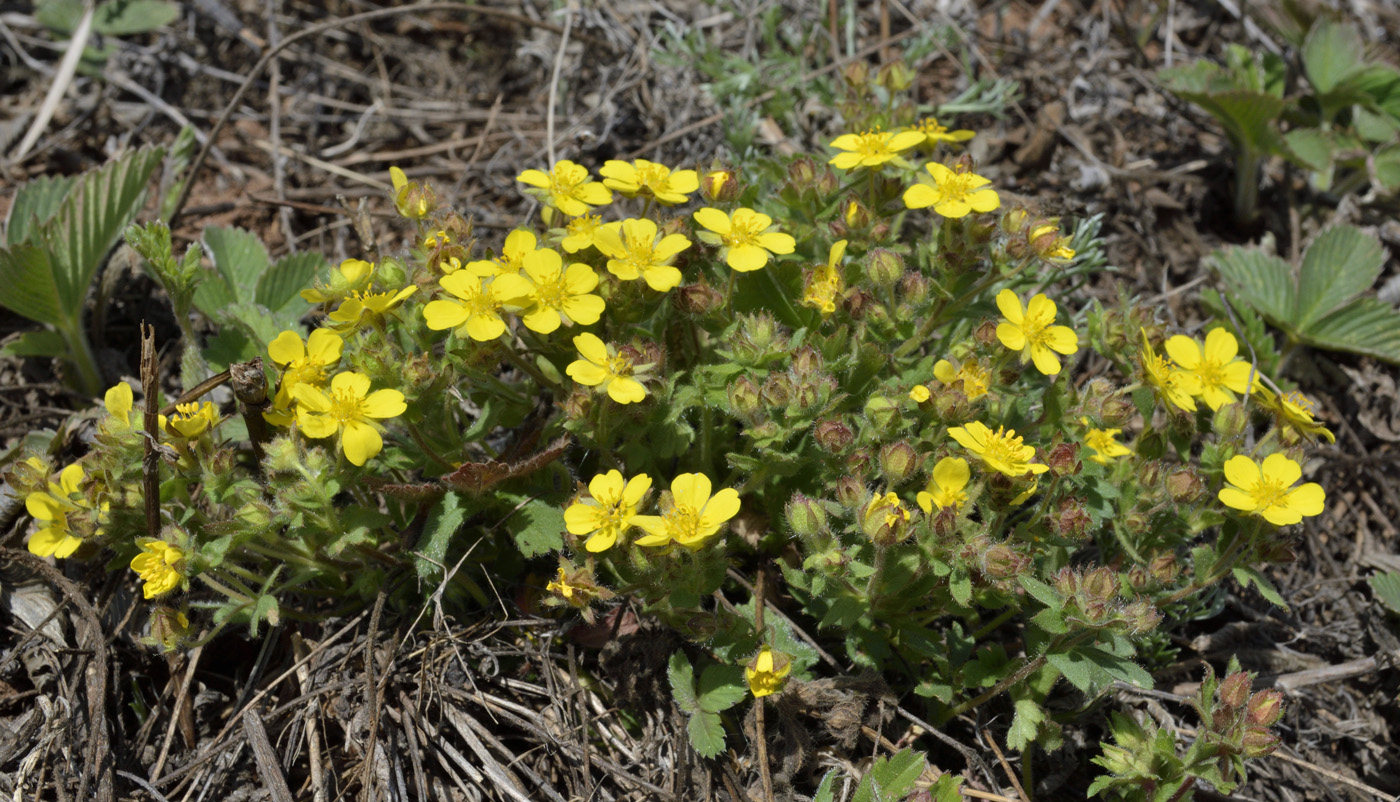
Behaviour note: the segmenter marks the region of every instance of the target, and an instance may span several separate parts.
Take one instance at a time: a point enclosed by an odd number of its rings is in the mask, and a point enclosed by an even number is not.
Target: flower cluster
[[[589,497],[575,502],[565,509],[564,517],[569,533],[578,536],[588,536],[584,549],[593,553],[609,550],[634,527],[646,533],[632,541],[637,546],[667,549],[680,546],[693,551],[703,548],[717,535],[722,527],[740,511],[740,500],[737,490],[728,487],[712,494],[712,481],[702,473],[678,474],[672,481],[669,494],[663,494],[660,504],[662,515],[643,515],[638,512],[651,486],[651,478],[644,473],[625,481],[618,470],[593,477],[589,484]]]

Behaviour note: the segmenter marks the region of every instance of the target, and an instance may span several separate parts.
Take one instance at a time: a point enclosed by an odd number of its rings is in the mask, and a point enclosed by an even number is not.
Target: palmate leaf
[[[6,243],[12,246],[29,240],[37,227],[50,219],[57,210],[61,202],[76,181],[76,176],[41,176],[22,185],[15,193],[6,221]]]
[[[0,348],[0,355],[26,357],[64,357],[68,351],[68,343],[59,332],[46,329],[21,333],[19,337]]]
[[[243,229],[211,226],[205,229],[204,236],[205,245],[216,268],[238,302],[253,302],[257,296],[256,288],[269,267],[269,256],[260,239],[255,235]],[[201,308],[208,315],[212,310]]]
[[[314,252],[301,252],[283,257],[257,279],[254,300],[275,313],[279,313],[294,300],[299,302],[299,308],[304,311],[310,306],[299,298],[299,292],[309,286],[312,278],[324,269],[326,263],[324,257]]]
[[[1314,324],[1300,334],[1300,340],[1308,345],[1328,350],[1342,351],[1370,356],[1395,364],[1400,362],[1400,311],[1374,298],[1362,298]]]
[[[1287,262],[1258,248],[1227,247],[1211,254],[1211,261],[1234,293],[1243,299],[1276,325],[1292,332],[1291,317],[1295,304],[1296,292],[1292,269]]]
[[[1300,330],[1306,330],[1315,322],[1338,310],[1370,288],[1380,273],[1386,256],[1378,240],[1351,226],[1339,225],[1324,230],[1307,248],[1299,274],[1299,282],[1291,322]]]

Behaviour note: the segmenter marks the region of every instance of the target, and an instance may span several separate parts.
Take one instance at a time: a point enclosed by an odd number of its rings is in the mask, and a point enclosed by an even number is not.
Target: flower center
[[[360,417],[361,399],[351,391],[346,389],[341,389],[332,392],[332,404],[328,415],[343,425]]]
[[[542,306],[557,310],[562,308],[571,295],[567,289],[564,277],[562,273],[553,280],[541,285],[537,285],[536,296],[538,303]]]
[[[488,286],[484,286],[468,300],[464,303],[472,316],[493,316],[497,314],[500,304]]]
[[[693,541],[697,539],[700,520],[700,511],[689,505],[677,504],[665,517],[667,529],[673,539],[682,542]]]
[[[1282,400],[1285,410],[1291,412],[1297,417],[1303,418],[1311,420],[1313,416],[1313,403],[1300,393],[1296,391],[1291,391],[1283,396]]]
[[[740,220],[732,220],[731,225],[731,231],[726,240],[731,248],[746,245],[756,245],[759,232],[759,221],[751,218],[744,218]]]
[[[989,434],[987,440],[983,457],[989,462],[998,462],[1010,466],[1019,462],[1024,449],[1023,440],[1020,436],[1016,436],[1014,430],[1006,430],[1001,426],[996,431]]]
[[[627,376],[631,374],[633,366],[630,359],[620,354],[616,354],[608,357],[604,367],[612,376],[617,377]]]
[[[971,364],[965,364],[960,367],[957,376],[963,380],[964,395],[970,400],[976,399],[987,392],[989,374],[979,366]]]
[[[656,191],[663,191],[668,183],[669,171],[664,165],[654,164],[649,164],[637,169],[636,178],[638,185]]]
[[[1260,510],[1265,510],[1274,506],[1286,506],[1284,502],[1289,491],[1289,487],[1276,479],[1264,476],[1250,489],[1250,494]]]
[[[283,383],[289,387],[304,383],[319,385],[324,381],[324,366],[319,362],[308,361],[289,367],[284,374]]]
[[[864,156],[879,156],[888,154],[887,142],[889,137],[883,132],[875,130],[858,134],[856,151]]]
[[[567,230],[570,235],[577,236],[590,236],[600,227],[601,221],[599,216],[595,215],[584,215],[569,222],[567,226]]]
[[[939,189],[947,200],[962,200],[977,188],[972,185],[977,177],[959,167],[947,180],[939,185]],[[1030,339],[1030,333],[1027,329],[1027,338]]]

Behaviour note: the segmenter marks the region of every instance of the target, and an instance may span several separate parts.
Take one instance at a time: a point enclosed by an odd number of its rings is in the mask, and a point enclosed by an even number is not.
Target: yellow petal
[[[108,390],[104,397],[104,405],[109,415],[122,421],[128,423],[133,404],[133,392],[130,386],[123,381]]]
[[[361,373],[348,371],[335,375],[331,382],[331,389],[333,394],[349,393],[353,398],[362,399],[368,395],[371,385],[369,377]]]
[[[36,492],[26,495],[26,511],[37,520],[44,521],[53,521],[58,520],[66,513],[66,508],[56,499],[48,493],[40,492]]]
[[[1002,289],[996,297],[996,303],[1003,316],[1011,323],[1015,324],[1019,327],[1025,320],[1023,309],[1019,297],[1009,289]]]
[[[645,398],[646,394],[644,386],[637,381],[630,378],[618,377],[608,384],[608,395],[619,404],[625,404],[639,402]]]
[[[1059,360],[1050,349],[1043,346],[1039,345],[1031,347],[1031,357],[1037,369],[1044,375],[1057,375],[1061,370],[1061,364]]]
[[[769,253],[758,245],[745,244],[730,249],[727,258],[727,264],[736,271],[743,272],[755,271],[764,267],[769,259]]]
[[[297,410],[297,420],[300,430],[308,437],[315,439],[322,439],[334,435],[339,429],[339,422],[328,415],[314,413],[302,408]]]
[[[30,552],[40,557],[46,557],[65,558],[71,556],[81,544],[82,540],[72,535],[64,529],[57,527],[48,527],[38,531],[30,538],[27,547]]]
[[[793,253],[795,246],[795,239],[790,235],[779,232],[772,232],[758,235],[757,239],[759,245],[775,254],[785,255]]]
[[[1038,293],[1028,301],[1025,315],[1027,320],[1037,323],[1042,327],[1054,321],[1057,310],[1055,303],[1042,293]]]
[[[523,171],[516,180],[532,186],[543,188],[548,188],[551,183],[549,176],[540,170],[532,169]]]
[[[306,348],[300,336],[293,331],[288,330],[282,332],[268,344],[268,353],[273,362],[280,365],[287,365],[305,360],[306,354]]]
[[[368,459],[372,458],[382,450],[382,439],[377,430],[363,421],[352,420],[346,422],[341,438],[341,445],[348,460],[357,466],[363,466]]]
[[[1227,460],[1223,467],[1224,477],[1229,483],[1246,491],[1250,490],[1260,482],[1260,468],[1249,456],[1237,455]]]
[[[400,391],[392,389],[382,389],[369,394],[361,403],[360,408],[361,415],[372,418],[381,419],[396,417],[403,414],[406,410],[404,395]]]
[[[729,216],[717,209],[707,207],[696,210],[693,214],[693,218],[704,228],[722,235],[728,235],[731,230],[731,222]]]
[[[424,318],[429,329],[436,330],[443,330],[455,328],[465,322],[469,315],[466,307],[455,301],[440,299],[429,302],[423,309]],[[453,276],[461,274],[454,272]]]
[[[396,192],[407,185],[407,179],[405,174],[398,166],[391,166],[389,169],[392,187]]]
[[[485,342],[497,339],[506,331],[505,321],[499,316],[494,314],[475,314],[469,316],[465,324],[466,332],[471,339],[481,342]]]
[[[1200,347],[1196,341],[1183,335],[1174,335],[1165,342],[1165,349],[1172,360],[1186,370],[1193,370],[1199,366],[1202,360]]]
[[[605,365],[609,357],[606,345],[594,334],[585,332],[574,337],[572,342],[581,356],[588,361],[600,366]]]
[[[1047,347],[1062,354],[1069,355],[1077,353],[1079,341],[1076,332],[1071,328],[1064,326],[1051,326],[1043,332],[1043,341]]]
[[[1238,352],[1238,344],[1234,336],[1223,328],[1217,328],[1210,331],[1207,335],[1203,350],[1206,359],[1222,364],[1227,363],[1234,359]]]
[[[83,481],[85,474],[84,470],[80,464],[75,463],[67,466],[60,472],[59,485],[63,492],[71,496],[79,492],[79,485]]]
[[[608,379],[609,373],[600,365],[590,361],[580,359],[570,363],[566,368],[566,374],[579,383],[588,386],[598,386]]]
[[[329,364],[339,360],[343,349],[343,339],[332,331],[325,329],[317,329],[310,334],[306,344],[306,353],[309,360],[323,364]]]
[[[1025,347],[1026,343],[1024,332],[1018,323],[1002,322],[996,326],[996,335],[999,341],[1007,348],[1013,351],[1020,351]]]
[[[1301,469],[1298,463],[1281,453],[1276,453],[1266,456],[1261,465],[1261,473],[1265,481],[1285,487],[1291,486],[1301,478]]]
[[[970,469],[968,463],[961,458],[945,457],[938,462],[932,473],[932,478],[939,488],[946,492],[960,491],[965,487],[970,479]]]
[[[1293,490],[1287,495],[1285,504],[1291,509],[1303,516],[1312,516],[1320,514],[1323,510],[1325,501],[1325,493],[1322,487],[1316,483],[1306,483]]]
[[[942,195],[926,184],[915,184],[907,189],[902,197],[907,208],[914,209],[926,208],[934,204]]]
[[[638,505],[651,486],[653,480],[646,474],[639,474],[628,481],[622,493],[622,501],[625,506],[634,507]]]
[[[299,383],[291,389],[292,396],[303,409],[316,413],[322,413],[329,412],[332,406],[330,397],[320,389],[305,383]]]
[[[569,506],[564,512],[564,518],[567,530],[573,535],[583,535],[591,533],[599,529],[605,521],[598,506],[579,502]]]

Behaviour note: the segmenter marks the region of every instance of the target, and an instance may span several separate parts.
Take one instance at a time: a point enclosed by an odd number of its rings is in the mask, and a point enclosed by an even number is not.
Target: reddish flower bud
[[[1204,482],[1196,473],[1188,469],[1180,469],[1169,474],[1166,478],[1167,489],[1173,500],[1179,503],[1190,503],[1202,497],[1205,491]]]
[[[879,458],[880,472],[891,486],[896,486],[908,480],[918,468],[920,462],[919,455],[909,443],[902,441],[884,445],[880,450]]]
[[[1098,566],[1083,577],[1082,587],[1086,596],[1092,599],[1107,602],[1117,597],[1119,588],[1118,576],[1113,570],[1105,566]]]
[[[1082,462],[1078,459],[1078,455],[1080,447],[1079,443],[1061,443],[1051,448],[1049,453],[1045,455],[1045,464],[1049,466],[1052,473],[1058,476],[1068,476],[1077,475],[1082,469]]]
[[[1047,519],[1048,524],[1052,532],[1060,538],[1077,540],[1085,537],[1092,526],[1092,519],[1080,499],[1073,496],[1062,499],[1058,502],[1054,511]]]
[[[816,421],[813,431],[813,436],[819,447],[832,454],[840,454],[845,452],[851,445],[854,439],[854,434],[850,427],[838,419],[824,419]]]
[[[1258,692],[1250,698],[1247,708],[1247,716],[1250,724],[1255,726],[1266,727],[1276,724],[1283,715],[1283,696],[1281,692],[1271,689]]]
[[[702,317],[721,307],[724,299],[721,293],[702,279],[700,282],[679,287],[673,296],[673,303],[678,310],[685,314],[698,317]]]
[[[1221,702],[1233,711],[1242,708],[1248,701],[1252,682],[1250,676],[1245,672],[1240,671],[1227,675],[1220,685],[1217,692]]]
[[[1241,743],[1245,757],[1251,759],[1266,756],[1275,752],[1281,742],[1279,737],[1265,730],[1256,728],[1250,728],[1245,733]]]

